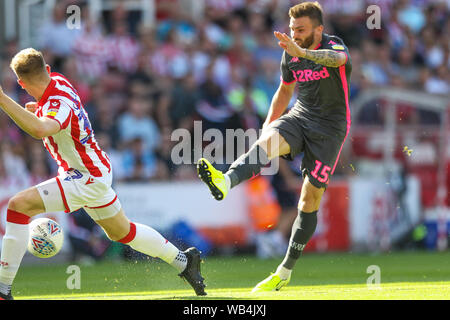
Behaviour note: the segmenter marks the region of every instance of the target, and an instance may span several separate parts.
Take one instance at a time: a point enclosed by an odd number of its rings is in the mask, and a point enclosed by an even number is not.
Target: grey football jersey
[[[351,121],[349,101],[350,78],[352,67],[351,60],[348,49],[340,38],[323,33],[321,42],[316,49],[327,49],[345,53],[347,56],[347,60],[345,64],[337,68],[324,66],[303,58],[293,57],[284,51],[281,62],[281,78],[284,83],[289,83],[298,82],[298,87],[297,100],[290,112],[295,114],[315,125],[321,127],[329,128],[340,131],[344,134],[348,133]]]

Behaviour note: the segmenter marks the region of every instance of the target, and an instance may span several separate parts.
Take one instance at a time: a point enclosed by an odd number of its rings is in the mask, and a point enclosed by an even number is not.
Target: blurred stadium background
[[[279,175],[259,178],[241,186],[222,203],[215,202],[196,176],[195,164],[177,165],[171,159],[172,147],[178,142],[171,138],[172,132],[179,127],[194,132],[194,121],[201,121],[203,131],[213,127],[220,130],[258,128],[262,125],[272,97],[278,86],[281,51],[273,35],[273,30],[288,32],[288,8],[298,2],[289,0],[150,0],[120,1],[96,0],[74,1],[36,0],[2,0],[0,4],[0,82],[6,93],[23,104],[32,99],[17,84],[9,65],[10,58],[21,49],[32,46],[43,51],[47,63],[70,79],[80,94],[88,113],[99,143],[109,154],[114,165],[115,188],[130,219],[150,225],[181,246],[197,245],[207,255],[253,254],[261,259],[282,256],[286,248],[301,183],[299,172],[300,157],[293,162],[282,162]],[[450,1],[402,0],[319,0],[325,12],[325,32],[340,36],[350,49],[353,66],[351,89],[352,128],[333,178],[323,200],[317,231],[305,250],[312,252],[386,252],[394,250],[447,250],[450,231],[450,150],[449,67]],[[56,169],[41,143],[27,136],[0,111],[0,235],[3,235],[8,198],[18,191],[55,175]],[[54,213],[49,214],[62,224],[66,232],[64,251],[59,257],[72,261],[92,262],[108,257],[137,257],[121,244],[111,244],[82,210],[70,215]],[[381,10],[381,28],[369,30],[366,25],[368,5],[377,5]],[[74,17],[81,8],[79,23]]]

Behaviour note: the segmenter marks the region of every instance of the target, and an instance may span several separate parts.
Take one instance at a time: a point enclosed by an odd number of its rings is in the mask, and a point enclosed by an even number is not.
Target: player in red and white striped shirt
[[[99,146],[95,139],[88,116],[75,89],[65,77],[57,73],[51,73],[50,68],[45,62],[41,52],[29,48],[21,51],[12,59],[11,66],[18,78],[18,82],[37,102],[28,103],[24,109],[4,93],[0,86],[0,106],[20,128],[32,136],[42,140],[45,147],[59,166],[58,176],[21,192],[12,197],[8,204],[6,229],[2,244],[0,264],[0,299],[12,299],[11,286],[26,250],[29,236],[28,225],[30,218],[40,213],[63,211],[69,213],[82,208],[102,227],[110,239],[128,244],[134,249],[148,255],[160,258],[175,267],[194,289],[197,295],[205,295],[203,279],[200,273],[200,253],[195,247],[182,252],[151,227],[129,221],[124,212],[115,191],[111,188],[112,178],[112,168],[108,156]]]
[[[108,176],[111,172],[111,165],[107,155],[101,150],[96,141],[85,110],[75,90],[65,77],[57,73],[50,73],[51,80],[42,97],[38,103],[35,113],[39,118],[45,117],[56,120],[63,130],[52,136],[43,137],[43,142],[45,147],[58,164],[61,172],[66,172],[73,168],[79,168],[94,177],[103,177]]]

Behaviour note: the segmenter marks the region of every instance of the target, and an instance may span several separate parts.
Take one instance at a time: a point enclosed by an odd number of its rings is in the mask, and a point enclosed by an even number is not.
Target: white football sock
[[[187,265],[187,258],[183,251],[180,251],[180,249],[177,255],[174,260],[170,264],[174,267],[180,272],[184,271]]]
[[[224,174],[224,176],[226,184],[228,190],[230,190],[231,186],[231,181],[229,176],[227,175],[229,174]]]
[[[276,274],[283,280],[287,280],[291,275],[292,270],[290,270],[286,268],[281,265],[279,265],[275,273]]]
[[[8,222],[6,222],[6,227],[5,234],[2,241],[2,248],[0,262],[1,260],[0,271],[0,283],[8,286],[12,285],[17,272],[21,263],[22,259],[26,252],[29,238],[29,224],[19,224]]]
[[[0,282],[0,293],[5,294],[3,295],[8,295],[10,293],[11,289],[11,285],[7,285]]]
[[[159,258],[176,268],[180,273],[184,270],[187,264],[187,259],[183,252],[182,252],[166,239],[158,232],[152,228],[143,224],[135,223],[136,227],[136,234],[133,240],[128,243],[133,249],[150,256]]]

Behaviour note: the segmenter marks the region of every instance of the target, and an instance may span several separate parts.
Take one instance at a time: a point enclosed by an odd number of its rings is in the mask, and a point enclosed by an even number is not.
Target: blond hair
[[[33,81],[42,77],[47,74],[45,61],[42,52],[39,51],[32,48],[28,48],[22,50],[15,55],[12,59],[10,65],[11,68],[15,73],[19,79],[27,81]]]
[[[289,17],[296,19],[298,18],[308,16],[311,20],[315,20],[318,24],[319,25],[323,25],[323,10],[320,4],[316,1],[314,2],[306,2],[300,3],[294,6],[289,9]]]

